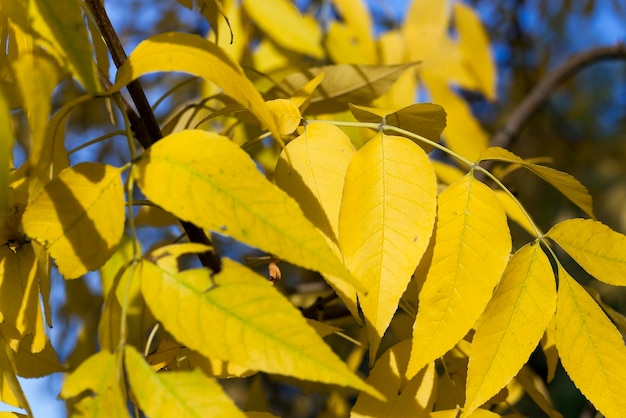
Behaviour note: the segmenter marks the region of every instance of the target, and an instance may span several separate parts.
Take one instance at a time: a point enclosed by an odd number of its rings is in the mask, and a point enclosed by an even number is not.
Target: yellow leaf
[[[424,60],[435,51],[441,41],[446,35],[449,17],[449,8],[446,1],[436,0],[413,0],[408,9],[403,27],[404,36],[410,46],[409,51],[410,60],[416,61],[420,60]]]
[[[66,278],[71,279],[102,266],[111,255],[122,236],[124,224],[124,195],[119,170],[114,167],[97,163],[81,163],[73,167],[65,169],[56,178],[49,182],[27,207],[23,217],[24,232],[41,243],[56,261],[60,272]]]
[[[13,69],[22,98],[22,102],[27,119],[33,142],[39,142],[44,140],[46,125],[49,117],[52,104],[51,99],[52,93],[60,78],[59,70],[55,62],[47,54],[36,53],[20,54],[15,62],[13,62]]]
[[[259,28],[273,41],[282,47],[295,52],[310,55],[315,58],[324,58],[324,51],[321,45],[322,33],[315,19],[310,16],[303,16],[292,2],[287,0],[265,0],[261,2],[254,0],[245,0],[242,7]]]
[[[325,73],[322,72],[308,82],[297,91],[290,99],[299,107],[301,112],[304,112],[308,107],[310,103],[312,94],[322,81],[323,81]]]
[[[553,240],[564,250],[581,266],[591,275],[597,279],[609,284],[621,286],[626,286],[626,236],[615,231],[598,221],[586,219],[571,219],[560,222],[549,230],[546,236]]]
[[[493,418],[500,417],[500,415],[494,412],[484,409],[476,409],[472,414],[467,417],[470,418]],[[454,410],[446,410],[433,412],[429,414],[429,418],[455,418],[458,416],[458,412],[455,408]]]
[[[350,139],[342,130],[335,126],[324,123],[312,123],[305,125],[303,134],[288,143],[281,153],[274,173],[276,184],[297,201],[305,215],[324,235],[328,244],[339,258],[342,258],[338,243],[338,231],[339,215],[346,171],[355,151]],[[326,279],[336,291],[342,300],[350,310],[355,318],[359,318],[355,288],[333,276],[325,275]]]
[[[533,236],[537,235],[536,234],[535,230],[530,222],[528,218],[524,213],[517,202],[508,193],[503,190],[494,190],[495,193],[506,212],[508,219],[516,223]]]
[[[12,347],[15,351],[26,334],[37,334],[44,333],[43,326],[43,321],[39,296],[38,280],[36,274],[36,264],[35,253],[32,245],[28,243],[17,248],[14,253],[7,245],[0,247],[0,313],[3,318],[0,329],[5,338],[9,339]],[[27,348],[36,353],[43,349],[42,341],[39,335],[36,340],[37,344]]]
[[[490,100],[496,99],[496,71],[487,33],[474,10],[465,4],[456,2],[454,5],[454,17],[456,26],[460,40],[460,48],[464,57],[465,67],[477,81],[480,91]]]
[[[362,106],[350,105],[350,110],[357,120],[364,122],[383,123],[409,131],[425,137],[437,143],[440,136],[446,125],[446,114],[444,110],[441,106],[430,103],[418,103],[396,110],[385,110],[363,107]],[[432,150],[431,146],[423,142],[409,138],[428,151]]]
[[[562,418],[562,415],[552,407],[549,393],[542,379],[531,370],[528,365],[525,365],[518,374],[515,379],[523,388],[525,393],[534,401],[537,406],[551,418]]]
[[[133,51],[123,66],[119,68],[115,85],[111,88],[110,92],[118,91],[133,80],[145,74],[155,72],[176,71],[189,73],[203,78],[216,84],[223,89],[225,94],[231,97],[245,108],[254,114],[260,121],[277,139],[281,137],[273,117],[260,94],[238,64],[226,53],[216,45],[195,35],[179,33],[163,33],[155,36],[140,43]]]
[[[558,190],[572,202],[593,218],[592,198],[586,188],[577,180],[572,176],[566,173],[544,166],[526,161],[509,151],[505,149],[497,147],[490,147],[481,153],[480,160],[494,160],[520,164],[524,167],[538,176]]]
[[[77,0],[61,0],[53,4],[46,0],[33,0],[28,2],[16,1],[3,2],[3,11],[25,32],[33,34],[37,44],[41,46],[56,59],[59,65],[67,69],[85,88],[91,95],[100,91],[96,68],[92,58],[93,50],[87,32],[81,10],[81,3]]]
[[[546,329],[541,341],[541,347],[546,358],[547,368],[547,375],[546,380],[549,384],[554,379],[559,360],[555,339],[555,318],[553,314],[551,321]]]
[[[7,343],[3,335],[0,332],[0,371],[1,375],[0,384],[0,400],[13,406],[22,408],[26,410],[28,416],[32,417],[33,415],[26,397],[17,378],[14,366],[13,352]]]
[[[0,223],[4,222],[4,216],[10,213],[9,206],[9,169],[13,167],[13,152],[14,134],[12,117],[10,111],[9,104],[6,99],[4,89],[0,88]]]
[[[276,124],[281,135],[288,135],[294,132],[300,124],[302,120],[302,117],[296,103],[289,99],[277,99],[266,102],[268,108],[274,117]]]
[[[413,329],[413,346],[407,376],[412,377],[425,365],[447,352],[471,329],[487,305],[508,261],[511,245],[511,239],[504,211],[492,190],[469,175],[448,187],[439,195],[433,259],[419,298],[419,309]]]
[[[435,221],[437,184],[433,169],[424,151],[412,141],[401,137],[378,134],[354,155],[347,171],[339,220],[339,243],[347,266],[368,291],[367,296],[359,292],[359,301],[368,325],[368,333],[370,344],[370,357],[373,362],[381,338],[396,311],[399,301],[428,245]]]
[[[470,356],[466,389],[466,399],[463,416],[467,416],[495,395],[509,383],[527,361],[540,340],[556,309],[556,291],[555,280],[549,260],[541,248],[539,242],[524,246],[513,255],[504,272],[496,291],[477,324],[472,343],[472,352]]]
[[[178,417],[213,417],[236,418],[245,416],[234,404],[215,380],[207,377],[199,370],[195,370],[187,372],[169,372],[157,373],[153,372],[142,356],[132,346],[125,346],[125,362],[128,379],[138,405],[148,416],[155,417],[161,416]]]
[[[409,339],[395,345],[384,353],[376,362],[366,382],[379,389],[386,398],[386,402],[376,399],[366,393],[360,394],[351,412],[350,418],[369,417],[398,417],[402,416],[419,417],[427,417],[433,405],[434,399],[434,391],[437,375],[433,362],[409,381],[404,378],[411,348]]]
[[[141,263],[139,267],[142,277],[142,293],[153,314],[177,340],[207,357],[232,362],[241,366],[276,374],[292,376],[300,379],[352,387],[376,395],[376,391],[349,371],[345,364],[334,354],[313,329],[309,327],[299,311],[290,303],[265,279],[233,261],[224,258],[223,270],[214,277],[216,287],[211,288],[210,272],[205,269],[190,270],[174,274],[148,262]]]
[[[78,416],[83,416],[109,418],[125,418],[129,417],[126,404],[126,396],[124,392],[121,372],[118,368],[118,361],[117,356],[107,351],[100,351],[82,362],[78,368],[68,376],[63,385],[60,396],[65,399],[77,397],[86,391],[92,392],[92,396],[87,395],[81,398],[74,406]]]
[[[342,17],[349,32],[352,36],[353,42],[357,45],[361,55],[362,62],[353,61],[353,63],[376,64],[376,50],[372,32],[374,27],[371,16],[368,9],[367,4],[364,0],[333,0],[332,2],[337,11]]]
[[[434,160],[431,162],[435,170],[436,175],[439,181],[446,185],[449,185],[459,180],[465,176],[467,173],[454,166],[438,161]]]
[[[407,71],[398,77],[387,93],[374,102],[375,107],[388,108],[401,108],[415,103],[417,92],[417,79],[413,71]],[[407,45],[404,36],[400,30],[390,30],[380,35],[378,39],[378,47],[381,64],[398,64],[408,61]]]
[[[621,417],[626,415],[626,348],[623,337],[585,290],[558,264],[559,281],[558,298],[556,317],[556,344],[563,367],[578,388],[605,417]]]
[[[157,143],[144,153],[137,165],[136,178],[142,190],[152,201],[183,219],[193,222],[199,226],[228,235],[247,244],[264,250],[294,264],[328,274],[334,275],[355,285],[360,286],[329,247],[321,234],[305,217],[295,201],[266,180],[246,153],[226,138],[213,133],[202,131],[183,131],[168,136]]]
[[[376,56],[373,49],[370,53],[365,53],[361,44],[356,39],[351,29],[343,24],[336,21],[331,21],[324,40],[325,46],[332,61],[337,64],[360,64],[371,65],[376,64]]]
[[[443,134],[446,142],[452,150],[473,161],[477,159],[482,151],[488,146],[489,138],[487,134],[473,115],[468,104],[452,91],[445,81],[439,78],[428,75],[424,75],[425,82],[432,97],[432,101],[440,105],[445,109],[447,116],[447,124]]]
[[[229,361],[226,361],[213,358],[208,358],[195,351],[187,349],[186,355],[191,367],[198,367],[203,370],[205,374],[219,379],[242,378],[251,376],[257,373],[257,371],[248,367],[241,366]]]
[[[393,65],[373,65],[343,64],[309,68],[306,72],[296,73],[289,75],[274,88],[269,91],[267,95],[271,97],[284,97],[285,93],[292,95],[309,82],[313,78],[324,72],[324,78],[317,89],[312,93],[310,106],[306,109],[308,114],[332,113],[348,109],[348,103],[365,104],[385,93],[403,72],[417,64],[412,62]]]
[[[28,335],[22,341],[18,349],[13,358],[16,372],[20,377],[31,378],[42,377],[53,373],[66,371],[66,368],[60,364],[56,353],[49,340],[44,336],[45,343],[43,349],[39,352],[35,353],[31,352],[31,347],[33,343],[33,335]]]
[[[602,298],[598,290],[589,286],[585,286],[585,289],[593,298],[603,310],[616,326],[622,334],[626,334],[626,316],[603,302]]]

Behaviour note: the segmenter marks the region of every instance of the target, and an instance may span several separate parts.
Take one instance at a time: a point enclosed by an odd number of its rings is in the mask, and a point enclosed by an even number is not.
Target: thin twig
[[[626,58],[626,44],[620,43],[612,46],[595,47],[572,55],[561,65],[548,73],[531,91],[507,118],[505,123],[492,138],[491,145],[495,147],[509,148],[525,124],[539,109],[543,103],[553,91],[556,86],[584,68],[594,63],[607,60]]]
[[[163,136],[153,111],[138,80],[134,80],[127,87],[128,91],[137,110],[139,120],[133,120],[133,111],[128,114],[131,123],[135,127],[139,142],[146,148],[160,140]],[[102,3],[98,0],[85,0],[88,6],[111,54],[117,68],[123,65],[127,58],[125,51],[110,21]],[[183,227],[190,241],[204,244],[213,248],[211,241],[203,229],[189,222],[180,220]],[[197,255],[204,266],[212,270],[213,274],[221,272],[221,261],[214,249]],[[142,142],[142,127],[147,133],[147,141]]]

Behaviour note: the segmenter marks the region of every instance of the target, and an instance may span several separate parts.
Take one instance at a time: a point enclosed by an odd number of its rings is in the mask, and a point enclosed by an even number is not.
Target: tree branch
[[[509,148],[526,122],[535,114],[543,103],[552,92],[555,86],[567,79],[577,72],[594,63],[606,60],[626,58],[626,44],[621,43],[611,46],[597,47],[571,55],[564,63],[547,74],[531,91],[509,116],[500,130],[492,137],[491,146]]]
[[[160,140],[163,136],[150,105],[138,80],[134,80],[127,87],[129,93],[137,110],[140,119],[129,118],[136,121],[135,132],[148,132],[148,141],[141,141],[143,146],[144,142],[148,142],[148,146]],[[110,21],[102,3],[98,0],[85,0],[107,45],[117,69],[128,59],[125,51]],[[213,247],[210,239],[202,229],[187,221],[179,220],[190,241],[201,243]],[[197,255],[201,263],[215,274],[221,271],[221,261],[214,249]]]

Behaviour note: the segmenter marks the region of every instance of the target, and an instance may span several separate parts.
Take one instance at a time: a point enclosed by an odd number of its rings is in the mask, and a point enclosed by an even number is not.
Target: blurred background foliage
[[[509,145],[509,149],[525,158],[548,156],[553,167],[571,174],[587,186],[594,199],[594,208],[597,218],[621,233],[626,231],[626,60],[622,59],[594,63],[559,85]],[[548,73],[574,53],[594,47],[626,42],[626,3],[621,0],[564,0],[545,2],[534,0],[470,0],[465,2],[476,10],[488,32],[498,72],[497,99],[492,102],[473,92],[459,90],[486,131],[494,135],[534,86]],[[190,10],[173,0],[109,0],[105,2],[113,24],[128,53],[142,40],[159,33],[173,30],[207,36],[211,27],[196,9]],[[76,365],[95,350],[95,342],[84,336],[94,335],[99,307],[98,278],[89,274],[85,281],[67,281],[64,287],[55,286],[52,297],[61,302],[71,292],[73,299],[85,301],[84,305],[68,304],[54,314],[53,342],[62,358]],[[251,407],[256,403],[268,402],[277,406],[277,413],[295,417],[316,416],[333,417],[341,410],[343,398],[308,396],[275,378],[255,376],[246,383],[247,389],[232,384],[228,389],[233,398]],[[544,231],[561,219],[583,215],[547,184],[519,169],[506,177],[507,183],[513,188]],[[163,87],[189,80],[155,108],[157,117],[162,125],[174,111],[189,101],[201,97],[200,91],[206,87],[184,75],[174,74],[158,74],[141,79],[150,101],[153,105],[165,92]],[[112,123],[105,99],[88,103],[71,114],[66,147],[71,148],[118,128]],[[567,417],[593,416],[592,409],[578,393],[564,373],[560,371],[550,388],[556,407]],[[377,34],[400,27],[408,6],[406,0],[368,0]],[[121,135],[99,145],[71,154],[73,164],[85,158],[94,159],[94,151],[101,161],[119,165],[128,160],[125,138]],[[329,0],[300,1],[297,6],[315,17],[325,29],[338,16]],[[55,108],[82,93],[67,79],[55,90]],[[598,286],[603,299],[622,312],[626,312],[626,293]],[[17,150],[16,164],[20,163],[28,144],[27,137],[17,138],[23,151]],[[531,364],[541,372],[545,363],[537,353]],[[246,69],[259,63],[245,55],[241,60]],[[526,413],[530,416],[541,416],[530,404]],[[529,238],[520,230],[512,230],[526,242]],[[115,68],[110,64],[110,79],[114,79]],[[344,358],[352,353],[344,346]],[[222,35],[220,46],[229,43]],[[59,385],[58,375],[50,384]],[[28,132],[18,126],[15,132]],[[343,349],[339,340],[333,346]],[[428,101],[422,94],[418,99]]]

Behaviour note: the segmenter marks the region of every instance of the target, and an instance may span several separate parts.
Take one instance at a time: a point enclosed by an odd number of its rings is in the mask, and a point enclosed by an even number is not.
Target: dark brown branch
[[[127,87],[129,93],[137,110],[139,120],[135,118],[134,112],[129,112],[129,119],[134,126],[136,133],[140,135],[147,131],[148,141],[137,138],[145,148],[153,144],[162,138],[162,133],[154,114],[139,81],[135,79]],[[110,21],[102,3],[98,0],[85,0],[107,45],[117,69],[128,59],[124,49]],[[202,229],[191,223],[181,220],[181,224],[190,241],[212,246],[210,239]],[[198,255],[203,266],[207,267],[217,274],[221,269],[221,261],[216,252],[212,250]]]
[[[577,72],[590,65],[597,62],[614,59],[622,59],[626,58],[626,44],[621,43],[611,46],[597,47],[571,55],[564,63],[547,74],[532,90],[518,106],[514,110],[509,116],[502,127],[492,138],[491,145],[498,147],[509,148],[527,121],[535,114],[557,85],[570,77]]]

